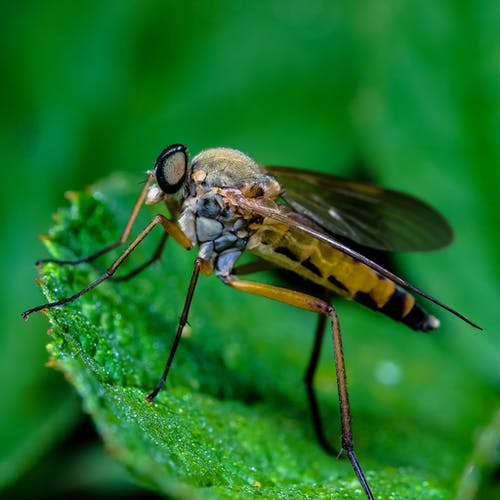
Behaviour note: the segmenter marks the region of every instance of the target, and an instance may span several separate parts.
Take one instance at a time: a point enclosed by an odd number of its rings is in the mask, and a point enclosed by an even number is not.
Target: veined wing
[[[429,300],[439,306],[448,311],[472,326],[481,330],[479,326],[463,315],[438,299],[432,296],[386,269],[345,244],[337,240],[330,234],[319,229],[314,223],[310,224],[307,218],[295,212],[288,207],[277,205],[272,206],[263,202],[257,198],[246,198],[239,190],[231,189],[225,189],[220,192],[227,199],[235,206],[246,211],[250,214],[255,214],[272,219],[294,228],[330,245],[367,266],[406,289]]]
[[[453,231],[445,218],[429,205],[407,194],[326,174],[286,167],[266,166],[265,171],[277,179],[283,188],[282,199],[295,210],[310,219],[330,233],[345,237],[358,244],[376,249],[390,251],[421,251],[434,250],[448,245],[453,240]]]

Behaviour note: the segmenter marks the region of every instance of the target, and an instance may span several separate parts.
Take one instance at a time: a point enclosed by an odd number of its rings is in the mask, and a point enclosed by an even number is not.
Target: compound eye
[[[178,192],[182,186],[186,177],[188,165],[188,161],[187,148],[180,144],[175,144],[169,146],[162,151],[158,157],[155,164],[154,171],[157,183],[161,190],[167,194],[172,194]]]

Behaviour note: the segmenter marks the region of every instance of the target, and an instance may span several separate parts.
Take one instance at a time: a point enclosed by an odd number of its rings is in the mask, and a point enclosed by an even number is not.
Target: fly
[[[83,289],[68,297],[29,309],[22,314],[24,319],[34,312],[63,305],[76,299],[109,278],[157,224],[163,226],[164,234],[152,258],[131,273],[137,273],[160,257],[168,235],[188,251],[198,245],[198,251],[177,331],[161,379],[145,400],[153,401],[165,383],[185,326],[199,275],[215,273],[226,285],[238,290],[275,300],[319,314],[312,352],[304,379],[314,427],[319,442],[327,452],[338,453],[325,438],[313,385],[326,320],[330,319],[339,400],[342,443],[341,449],[348,457],[367,498],[373,498],[368,481],[354,450],[346,375],[339,322],[335,308],[327,299],[332,292],[354,300],[405,324],[414,330],[429,331],[439,327],[439,320],[425,311],[415,300],[414,295],[423,296],[476,328],[480,327],[455,310],[374,262],[355,249],[360,246],[387,251],[435,250],[449,244],[452,239],[452,230],[444,218],[430,206],[405,194],[320,173],[284,167],[262,167],[242,152],[227,148],[216,148],[202,151],[189,162],[187,147],[176,143],[164,149],[158,157],[153,170],[147,172],[148,176],[119,240],[85,258],[72,261],[49,259],[38,261],[72,265],[91,261],[127,242],[142,204],[153,205],[164,201],[171,217],[157,213],[105,272]],[[272,267],[287,269],[325,289],[324,298],[278,286],[241,279],[240,275],[261,269],[263,261]],[[237,261],[244,251],[257,256],[257,262],[237,267]]]

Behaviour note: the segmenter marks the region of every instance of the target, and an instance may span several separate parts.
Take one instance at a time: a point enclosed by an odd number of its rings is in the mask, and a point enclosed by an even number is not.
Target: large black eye
[[[186,177],[188,165],[188,159],[187,148],[180,144],[175,144],[169,146],[162,151],[158,157],[155,164],[154,170],[157,183],[161,190],[168,194],[176,193],[182,186]]]

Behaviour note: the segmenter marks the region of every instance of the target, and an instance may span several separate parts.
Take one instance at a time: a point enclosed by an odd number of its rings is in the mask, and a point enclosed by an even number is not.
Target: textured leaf
[[[49,349],[52,361],[78,390],[110,453],[125,465],[142,485],[175,497],[224,498],[244,498],[253,495],[276,498],[329,498],[336,494],[351,498],[362,497],[361,490],[347,461],[328,456],[318,447],[311,430],[301,380],[309,339],[301,330],[313,328],[312,318],[304,312],[228,290],[213,277],[202,282],[195,296],[189,336],[183,339],[166,386],[152,405],[143,398],[156,385],[172,340],[190,273],[193,256],[169,242],[162,262],[129,282],[103,284],[71,304],[46,311],[52,325]],[[460,470],[461,445],[453,443],[452,436],[401,421],[400,416],[378,416],[377,403],[372,409],[353,397],[355,437],[359,455],[375,491],[384,497],[392,493],[399,497],[448,498],[452,470]],[[134,199],[127,195],[135,184],[117,176],[95,187],[93,194],[71,194],[71,208],[59,211],[56,224],[45,242],[51,254],[59,258],[77,258],[115,239]],[[41,284],[48,300],[59,299],[82,287],[98,275],[89,263],[73,267],[45,264],[42,270]],[[337,444],[338,427],[331,356],[317,375],[330,435]],[[148,257],[149,247],[130,257],[136,265]],[[364,390],[377,387],[374,381],[368,381]],[[372,319],[361,314],[360,326]]]

